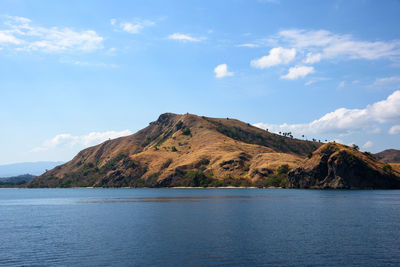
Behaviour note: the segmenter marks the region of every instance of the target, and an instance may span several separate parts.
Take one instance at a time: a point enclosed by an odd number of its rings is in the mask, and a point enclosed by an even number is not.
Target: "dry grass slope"
[[[117,187],[146,187],[187,186],[286,186],[286,173],[304,163],[304,159],[319,147],[321,143],[301,140],[285,137],[271,133],[234,119],[223,119],[203,117],[190,114],[179,115],[170,113],[164,113],[147,127],[132,135],[115,139],[81,151],[70,161],[47,172],[29,183],[29,187],[78,187],[82,186]],[[367,156],[360,156],[369,164],[376,164]],[[318,161],[316,156],[304,164],[313,164],[313,160]]]

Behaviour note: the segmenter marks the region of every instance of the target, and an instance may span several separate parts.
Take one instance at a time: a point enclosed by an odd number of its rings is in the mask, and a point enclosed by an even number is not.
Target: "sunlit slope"
[[[149,126],[130,136],[107,141],[99,145],[82,150],[70,161],[49,171],[30,182],[29,187],[68,187],[91,186],[114,187],[136,187],[149,186],[153,187],[172,186],[186,186],[261,185],[277,172],[279,166],[286,165],[291,169],[297,167],[304,157],[319,147],[321,143],[299,140],[274,134],[234,119],[221,119],[202,117],[190,114],[180,115],[168,113],[161,115],[158,120],[149,124]]]

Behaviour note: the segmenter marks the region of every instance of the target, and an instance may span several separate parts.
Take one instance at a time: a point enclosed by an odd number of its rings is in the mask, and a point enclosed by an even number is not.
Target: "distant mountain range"
[[[11,187],[25,184],[31,180],[36,177],[36,176],[28,174],[23,174],[25,175],[13,176],[15,177],[0,178],[0,187]]]
[[[64,162],[62,162],[41,161],[43,162],[27,162],[10,164],[4,165],[0,165],[0,178],[10,177],[17,176],[25,174],[28,174],[36,176],[43,174],[47,170],[53,169],[55,167],[63,163]]]
[[[28,187],[168,187],[187,186],[191,187],[224,186],[288,187],[294,188],[400,188],[400,164],[383,162],[368,152],[360,152],[357,147],[350,147],[333,142],[325,143],[296,139],[289,133],[275,134],[232,118],[212,118],[190,114],[182,115],[167,113],[160,115],[157,121],[151,122],[149,126],[132,135],[107,141],[79,152],[71,161],[59,166],[28,182]]]

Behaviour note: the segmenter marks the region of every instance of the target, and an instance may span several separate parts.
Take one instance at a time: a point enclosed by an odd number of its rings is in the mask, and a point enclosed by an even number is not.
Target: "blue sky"
[[[0,9],[0,164],[28,161],[57,160],[68,161],[81,149],[112,138],[132,133],[146,126],[163,112],[190,113],[214,117],[227,117],[236,118],[276,132],[291,131],[296,138],[305,135],[306,139],[335,140],[347,144],[357,143],[363,150],[376,152],[389,148],[400,148],[400,19],[400,1],[292,1],[286,0],[174,1],[31,1],[3,0]]]

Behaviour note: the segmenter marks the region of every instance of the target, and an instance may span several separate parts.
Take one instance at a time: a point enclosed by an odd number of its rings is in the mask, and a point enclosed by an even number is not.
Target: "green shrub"
[[[184,125],[182,121],[179,121],[176,125],[176,130],[178,130],[182,129]]]
[[[285,164],[280,166],[279,166],[277,170],[278,175],[281,174],[287,174],[289,171],[290,170],[289,165]]]
[[[208,187],[213,181],[212,179],[208,177],[200,170],[191,170],[186,173],[186,178],[188,178],[188,186],[199,187]]]
[[[177,152],[178,151],[175,146],[171,146],[173,147],[171,148],[172,152]]]
[[[389,164],[385,164],[383,168],[383,171],[389,173],[393,172],[392,171],[392,166]]]
[[[182,130],[182,134],[185,135],[191,135],[191,131],[190,128],[186,127]]]

